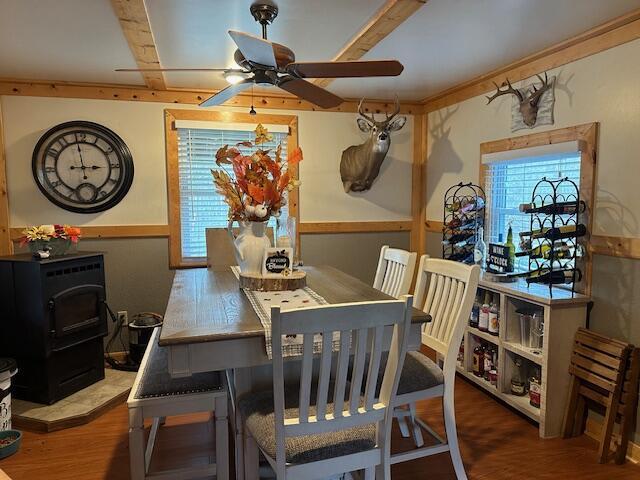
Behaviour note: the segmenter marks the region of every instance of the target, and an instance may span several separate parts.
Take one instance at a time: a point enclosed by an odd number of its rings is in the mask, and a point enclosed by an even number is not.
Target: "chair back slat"
[[[286,437],[312,434],[354,427],[375,422],[391,420],[392,416],[388,406],[393,403],[407,346],[411,319],[412,297],[406,296],[399,300],[321,306],[285,311],[281,311],[279,307],[272,307],[273,379],[275,416],[276,424],[277,462],[284,461],[284,450],[278,449]],[[284,363],[282,353],[282,337],[288,335],[303,335],[302,371],[299,389],[300,412],[298,418],[284,418],[285,398]],[[374,399],[383,345],[384,328],[393,328],[393,336],[386,369],[379,398]],[[316,381],[315,415],[311,414],[310,398],[314,385],[313,374],[314,334],[321,333],[320,370]],[[332,398],[328,399],[332,369],[335,371]],[[365,355],[370,352],[370,367],[365,370]],[[366,384],[365,401],[361,397],[362,383]],[[354,352],[354,361],[351,368],[349,359],[352,348]],[[347,383],[350,378],[352,383],[347,397]]]
[[[301,364],[300,393],[299,394],[300,422],[304,423],[308,422],[308,417],[311,395],[311,384],[313,369],[313,354],[314,334],[303,334],[303,358]]]
[[[440,259],[432,259],[423,254],[420,261],[415,292],[417,297],[425,302],[415,305],[432,316],[432,321],[426,324],[423,328],[422,340],[424,344],[433,349],[444,357],[443,372],[445,376],[445,382],[452,381],[455,373],[455,365],[460,343],[464,333],[464,329],[470,315],[479,281],[480,270],[478,266],[470,266],[457,262]]]
[[[416,253],[384,246],[382,246],[373,286],[377,289],[389,295],[397,298],[408,293],[409,291],[415,267],[416,259]]]
[[[371,409],[374,401],[377,387],[379,369],[380,369],[382,345],[384,329],[381,325],[373,329],[373,340],[365,388],[365,409]]]
[[[340,334],[340,350],[338,354],[333,403],[334,403],[334,415],[336,419],[343,416],[344,401],[346,388],[347,376],[349,368],[349,362],[351,339],[351,331],[342,331]]]
[[[366,364],[367,344],[370,335],[374,334],[372,329],[368,329],[365,331],[356,331],[355,335],[354,348],[353,365],[351,377],[351,387],[349,395],[349,402],[350,400],[349,410],[350,414],[354,414],[359,407],[363,381],[365,362]]]

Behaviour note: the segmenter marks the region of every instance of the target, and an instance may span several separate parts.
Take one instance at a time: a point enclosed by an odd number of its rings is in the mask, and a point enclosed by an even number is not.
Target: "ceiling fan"
[[[263,0],[250,5],[250,11],[254,18],[262,27],[262,38],[234,30],[227,31],[237,46],[233,58],[240,68],[185,68],[133,69],[116,69],[121,72],[165,71],[170,72],[188,71],[197,72],[208,72],[217,71],[222,72],[230,85],[204,101],[199,105],[204,107],[220,105],[253,85],[266,86],[276,86],[300,98],[323,108],[331,108],[340,105],[344,100],[340,97],[304,79],[307,78],[337,78],[383,76],[397,76],[404,70],[403,65],[396,60],[308,62],[296,62],[294,52],[286,46],[267,40],[267,25],[271,24],[278,14],[278,6],[268,0]]]

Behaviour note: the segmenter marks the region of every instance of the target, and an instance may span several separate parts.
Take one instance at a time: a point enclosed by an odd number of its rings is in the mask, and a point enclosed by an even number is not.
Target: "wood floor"
[[[586,437],[568,440],[540,440],[535,426],[465,381],[458,378],[456,389],[457,420],[463,458],[470,479],[554,479],[609,480],[640,479],[640,467],[629,463],[622,466],[596,464],[596,442]],[[124,403],[88,425],[48,434],[25,433],[21,452],[0,462],[0,467],[14,480],[125,480],[129,478],[127,428],[127,410]],[[191,423],[204,417],[193,417],[168,420],[165,432],[161,432],[154,460],[154,467],[178,466],[175,460],[180,458],[184,462],[206,462],[213,446],[211,427]],[[392,471],[394,480],[413,479],[446,480],[455,478],[448,454],[427,458],[395,466]],[[419,404],[419,415],[442,432],[440,403],[436,401]],[[403,443],[395,430],[394,447],[402,447]]]

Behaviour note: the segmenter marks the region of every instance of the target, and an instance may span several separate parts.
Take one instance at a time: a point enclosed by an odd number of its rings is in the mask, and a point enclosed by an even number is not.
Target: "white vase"
[[[255,276],[261,276],[262,272],[262,262],[265,249],[271,246],[270,240],[266,235],[267,222],[261,222],[239,221],[240,230],[238,236],[234,235],[232,227],[234,221],[230,221],[228,225],[228,232],[234,246],[234,252],[236,260],[243,274]]]

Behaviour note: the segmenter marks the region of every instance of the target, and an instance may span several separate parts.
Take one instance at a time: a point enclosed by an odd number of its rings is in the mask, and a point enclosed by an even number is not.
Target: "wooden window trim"
[[[289,129],[289,136],[286,149],[288,154],[298,147],[298,117],[294,115],[263,114],[251,115],[247,113],[224,111],[165,109],[165,137],[166,153],[169,242],[169,268],[189,268],[206,266],[206,259],[188,259],[182,257],[180,206],[180,194],[178,168],[178,136],[174,121],[179,120],[211,121],[218,122],[288,125]],[[299,190],[296,186],[289,194],[289,216],[296,218],[297,224],[300,225],[299,212]],[[299,175],[298,165],[293,165],[288,168],[293,178],[298,179]],[[300,246],[299,231],[298,227],[296,245]]]
[[[583,280],[579,288],[580,292],[587,295],[591,295],[593,260],[590,246],[593,222],[595,199],[597,145],[598,139],[599,123],[595,122],[580,125],[504,139],[482,143],[480,147],[479,172],[479,184],[485,187],[486,166],[482,162],[482,155],[546,145],[550,145],[572,141],[578,141],[581,154],[580,187],[580,196],[587,206],[585,214],[582,214],[582,220],[587,228],[587,235],[582,239],[585,246]]]

